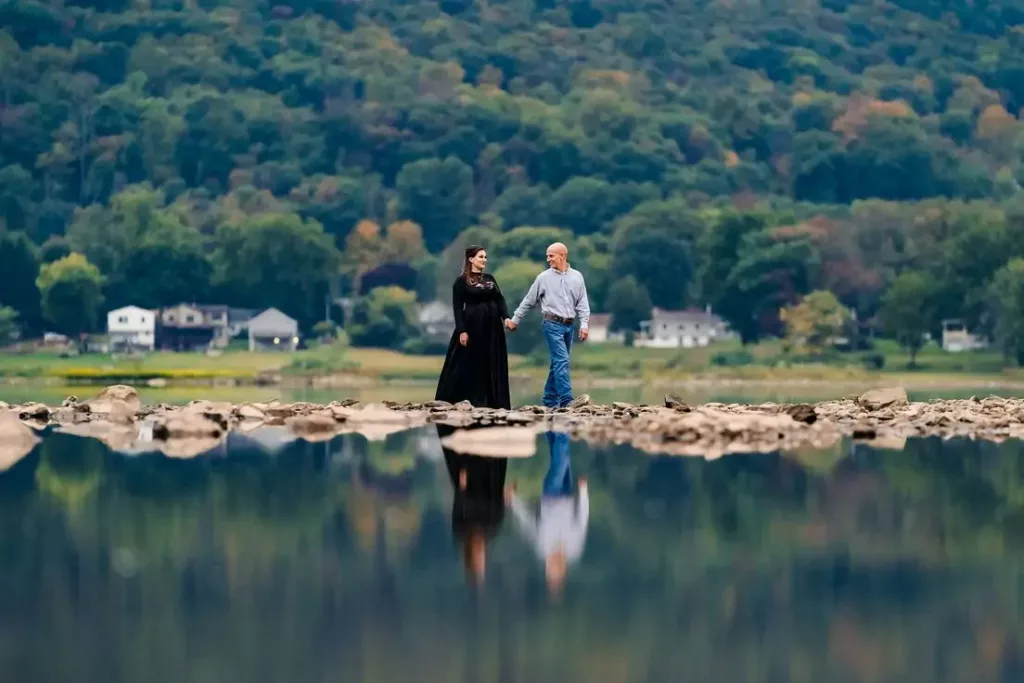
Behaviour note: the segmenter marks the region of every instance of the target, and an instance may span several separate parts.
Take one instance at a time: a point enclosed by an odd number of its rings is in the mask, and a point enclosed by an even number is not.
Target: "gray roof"
[[[672,311],[656,308],[652,312],[652,323],[684,323],[714,325],[721,325],[725,323],[718,315],[697,309]]]
[[[249,321],[248,327],[251,334],[266,336],[285,336],[296,335],[298,328],[297,321],[275,308],[269,308],[258,314]]]

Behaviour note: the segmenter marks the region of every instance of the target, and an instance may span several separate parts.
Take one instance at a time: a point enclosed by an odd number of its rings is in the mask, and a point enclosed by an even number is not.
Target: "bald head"
[[[548,247],[546,253],[546,260],[550,267],[563,272],[567,267],[567,261],[568,249],[562,242],[555,242]]]

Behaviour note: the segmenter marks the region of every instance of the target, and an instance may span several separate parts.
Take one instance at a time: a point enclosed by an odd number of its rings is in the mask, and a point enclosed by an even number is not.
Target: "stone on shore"
[[[5,471],[30,453],[40,439],[34,432],[19,419],[18,415],[9,410],[0,410],[0,471]]]
[[[858,404],[871,411],[880,410],[891,406],[904,405],[908,403],[908,397],[905,390],[901,387],[889,387],[870,390],[860,395],[857,400]]]

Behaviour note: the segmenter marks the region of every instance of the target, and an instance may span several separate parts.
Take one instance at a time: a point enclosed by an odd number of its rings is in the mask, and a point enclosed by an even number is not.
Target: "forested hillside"
[[[383,287],[359,302],[355,332],[366,344],[409,336],[409,302],[443,292],[456,269],[458,247],[470,238],[486,242],[506,291],[519,293],[552,237],[566,235],[574,264],[586,272],[598,310],[713,304],[748,340],[779,331],[778,309],[814,290],[829,289],[867,321],[886,308],[898,328],[900,306],[922,312],[918,327],[934,330],[943,317],[960,316],[1024,351],[1024,335],[999,322],[1024,309],[1024,263],[1010,263],[996,292],[992,277],[1024,250],[1020,189],[1024,175],[1024,6],[1018,0],[762,0],[507,0],[294,0],[280,4],[199,0],[0,1],[0,219],[4,227],[0,302],[16,310],[23,332],[92,330],[104,308],[129,303],[153,307],[181,300],[280,307],[309,326],[323,316],[325,294],[395,284],[413,293]]]

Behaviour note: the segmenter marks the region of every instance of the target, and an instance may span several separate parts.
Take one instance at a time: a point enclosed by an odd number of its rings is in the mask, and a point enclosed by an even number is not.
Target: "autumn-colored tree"
[[[780,311],[780,318],[785,325],[787,341],[800,352],[814,354],[823,354],[842,333],[850,317],[849,310],[829,291],[822,290],[808,293],[797,305],[784,308]]]

